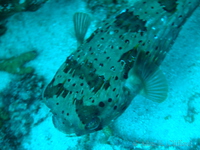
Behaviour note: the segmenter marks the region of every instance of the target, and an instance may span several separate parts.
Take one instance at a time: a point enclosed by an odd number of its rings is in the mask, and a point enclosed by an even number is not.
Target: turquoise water
[[[6,22],[7,30],[6,34],[0,37],[0,58],[3,59],[18,56],[25,52],[36,51],[37,57],[23,66],[26,67],[32,67],[36,71],[28,75],[18,75],[2,71],[0,73],[1,79],[0,94],[0,113],[0,127],[0,142],[2,149],[31,150],[73,150],[92,149],[90,150],[117,149],[124,150],[129,149],[181,149],[185,150],[196,149],[200,149],[200,87],[199,83],[200,73],[200,18],[200,9],[198,8],[185,24],[174,45],[162,64],[161,68],[165,74],[169,85],[169,92],[167,100],[160,104],[155,103],[148,100],[141,96],[137,96],[132,102],[125,112],[115,121],[111,125],[109,129],[80,137],[69,137],[55,129],[52,122],[50,110],[42,103],[41,94],[45,85],[53,78],[54,74],[70,53],[76,49],[76,40],[74,35],[72,17],[76,11],[92,12],[86,7],[86,3],[80,0],[70,1],[63,0],[57,1],[52,0],[44,4],[39,10],[32,12],[20,12],[8,18]],[[103,8],[95,10],[92,24],[87,35],[88,37],[94,29],[99,20],[104,17],[106,12]]]

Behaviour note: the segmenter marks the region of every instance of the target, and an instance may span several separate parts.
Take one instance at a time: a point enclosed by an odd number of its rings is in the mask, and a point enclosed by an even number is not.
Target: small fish
[[[46,105],[50,108],[53,115],[53,122],[56,128],[70,136],[79,136],[97,131],[102,129],[109,124],[123,113],[135,97],[140,94],[151,100],[159,103],[164,101],[167,97],[168,88],[166,80],[162,72],[159,67],[177,37],[181,27],[196,8],[200,4],[200,0],[140,0],[129,8],[123,10],[118,14],[104,21],[104,24],[95,30],[88,39],[84,41],[84,37],[90,22],[89,16],[84,13],[79,13],[74,16],[75,29],[78,41],[80,45],[75,52],[68,56],[66,60],[57,72],[53,79],[46,88],[43,94],[43,98]]]

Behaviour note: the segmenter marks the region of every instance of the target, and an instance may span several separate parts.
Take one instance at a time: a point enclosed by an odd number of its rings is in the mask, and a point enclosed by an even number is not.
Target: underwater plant
[[[36,51],[29,51],[31,52],[27,52],[23,53],[20,55],[16,57],[12,57],[8,59],[4,59],[0,60],[0,71],[5,71],[12,74],[16,74],[20,75],[25,74],[33,73],[34,69],[35,68],[29,67],[24,67],[24,64],[36,58],[37,54]]]
[[[0,3],[0,21],[18,12],[27,11],[35,11],[40,8],[42,4],[43,4],[47,1],[49,0],[1,0]]]

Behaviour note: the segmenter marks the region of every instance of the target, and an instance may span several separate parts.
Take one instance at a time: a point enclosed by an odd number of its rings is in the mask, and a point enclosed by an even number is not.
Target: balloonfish
[[[55,127],[69,136],[78,136],[94,132],[102,129],[109,124],[123,113],[135,97],[140,94],[153,101],[161,103],[167,98],[168,88],[166,79],[159,67],[168,52],[173,44],[182,26],[186,20],[200,4],[200,0],[140,0],[128,8],[122,10],[117,14],[105,20],[102,25],[93,32],[90,37],[84,40],[85,33],[86,33],[90,23],[90,18],[88,14],[84,13],[75,13],[74,18],[74,24],[76,36],[79,43],[78,49],[70,54],[66,59],[44,91],[43,96],[44,103],[50,108],[53,115],[53,122]]]

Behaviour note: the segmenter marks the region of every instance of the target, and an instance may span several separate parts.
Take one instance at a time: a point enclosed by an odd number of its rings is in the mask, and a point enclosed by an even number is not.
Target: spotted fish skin
[[[182,26],[186,20],[192,13],[199,4],[200,0],[141,0],[129,8],[122,10],[119,14],[104,21],[104,25],[95,30],[93,34],[74,52],[69,56],[57,72],[53,79],[46,88],[43,94],[43,98],[45,103],[51,110],[53,114],[53,122],[56,128],[70,136],[79,136],[100,130],[109,124],[123,113],[129,105],[134,97],[140,92],[142,87],[140,83],[135,82],[136,79],[132,76],[134,66],[138,67],[138,72],[143,69],[149,69],[148,72],[155,72],[165,57],[177,36]],[[144,67],[143,62],[149,63],[149,67]]]

